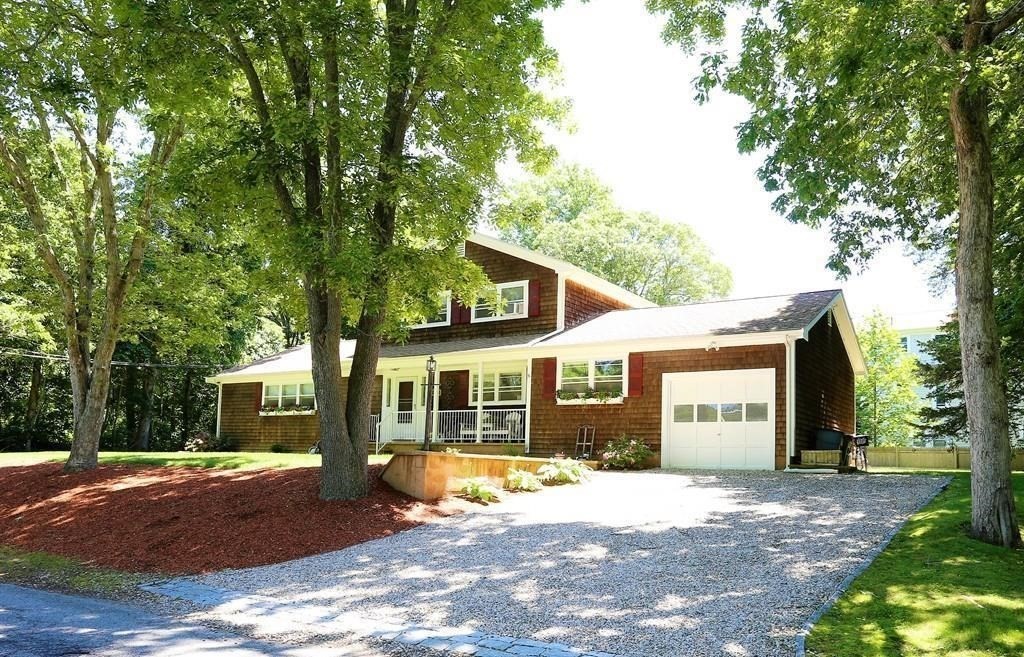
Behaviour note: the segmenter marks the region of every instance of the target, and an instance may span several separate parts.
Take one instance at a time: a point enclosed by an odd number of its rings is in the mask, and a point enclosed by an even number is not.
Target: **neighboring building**
[[[934,364],[934,358],[925,351],[926,344],[943,333],[942,327],[948,320],[951,313],[935,311],[891,317],[892,325],[900,337],[902,347],[919,362],[923,364]],[[951,437],[937,437],[935,438],[921,438],[914,441],[913,445],[919,447],[948,447],[956,441]],[[936,401],[931,396],[931,388],[926,385],[915,386],[915,391],[923,406],[936,408]]]
[[[465,256],[480,265],[499,292],[505,306],[499,310],[484,302],[468,308],[448,298],[438,315],[411,331],[405,343],[383,345],[373,404],[374,447],[395,449],[422,443],[427,412],[433,413],[434,441],[468,452],[492,453],[515,452],[546,456],[562,451],[574,456],[580,426],[596,428],[595,455],[607,441],[624,433],[641,438],[660,454],[662,466],[673,467],[780,469],[799,460],[800,450],[813,447],[814,433],[819,427],[854,432],[854,375],[864,371],[863,359],[841,290],[661,307],[565,262],[478,234],[465,244]],[[248,450],[265,450],[274,445],[303,451],[318,438],[308,346],[302,346],[208,378],[219,386],[218,431]],[[426,409],[426,360],[432,355],[438,362],[438,392],[433,409]],[[355,342],[343,340],[339,350],[346,372]],[[284,415],[282,406],[301,409]]]

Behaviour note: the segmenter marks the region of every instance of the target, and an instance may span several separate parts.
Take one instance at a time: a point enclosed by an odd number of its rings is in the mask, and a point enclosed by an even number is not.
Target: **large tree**
[[[153,81],[142,65],[136,32],[121,24],[107,1],[8,3],[0,30],[0,75],[4,91],[0,97],[0,174],[20,203],[23,214],[17,224],[26,239],[34,241],[35,251],[58,292],[71,375],[75,435],[65,469],[72,471],[95,467],[110,383],[110,365],[122,323],[126,300],[139,273],[153,223],[152,210],[162,183],[165,168],[182,134],[182,120],[160,107],[159,99],[148,92]]]
[[[867,373],[856,380],[856,412],[858,432],[868,434],[875,445],[905,445],[918,433],[917,424],[921,403],[916,390],[920,385],[919,367],[917,359],[908,353],[901,344],[899,335],[888,317],[877,310],[858,326],[857,332],[864,354]]]
[[[685,224],[666,220],[648,212],[627,212],[616,205],[611,191],[590,171],[574,165],[557,167],[544,176],[507,186],[491,210],[490,219],[501,231],[503,238],[526,247],[567,261],[619,285],[660,305],[685,303],[725,296],[731,290],[731,273],[726,266],[714,260],[712,253],[692,228]]]
[[[1007,152],[1017,149],[1021,115],[1022,21],[1024,5],[1020,0],[918,1],[902,0],[880,3],[804,0],[647,0],[651,10],[668,15],[665,37],[691,50],[699,43],[721,45],[731,11],[744,10],[741,49],[734,59],[721,50],[706,52],[697,86],[700,99],[719,86],[750,101],[752,115],[738,128],[741,151],[766,153],[760,174],[767,189],[779,193],[774,207],[793,221],[831,228],[836,249],[831,266],[844,273],[851,263],[869,258],[879,245],[896,237],[919,243],[951,217],[955,225],[955,270],[964,382],[972,452],[972,534],[983,541],[1014,547],[1022,545],[1011,484],[1007,408],[993,304],[992,256],[994,216],[999,198],[997,178],[1006,177]]]
[[[483,277],[456,253],[478,210],[482,191],[494,183],[496,163],[513,147],[522,155],[542,153],[538,120],[554,117],[558,109],[535,92],[533,84],[552,69],[554,54],[545,44],[537,12],[550,3],[544,0],[497,0],[490,2],[435,0],[250,1],[234,3],[168,0],[151,13],[165,25],[173,25],[172,37],[205,45],[241,77],[244,93],[234,97],[240,143],[255,155],[250,172],[275,198],[279,221],[268,228],[283,244],[278,255],[289,259],[300,273],[305,294],[323,459],[320,493],[325,500],[361,497],[367,492],[366,468],[372,391],[382,336],[402,323],[407,302],[431,303],[447,287],[461,298],[472,298]],[[356,336],[356,344],[346,384],[337,348],[343,332]]]

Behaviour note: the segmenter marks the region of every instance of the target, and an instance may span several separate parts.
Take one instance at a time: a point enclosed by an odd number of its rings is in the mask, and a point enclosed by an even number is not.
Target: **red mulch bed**
[[[195,573],[268,564],[339,549],[408,529],[459,510],[458,503],[427,504],[397,492],[378,478],[383,466],[370,466],[371,494],[362,500],[327,502],[318,499],[319,468],[243,471],[172,467],[101,466],[95,470],[76,474],[64,474],[59,463],[0,469],[0,543],[21,549],[62,555],[95,565],[136,572]]]

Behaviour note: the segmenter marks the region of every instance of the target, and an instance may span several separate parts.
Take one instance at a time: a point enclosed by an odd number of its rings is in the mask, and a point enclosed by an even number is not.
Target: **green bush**
[[[499,490],[491,484],[489,480],[483,477],[478,477],[465,480],[461,491],[463,495],[470,499],[487,503],[494,501],[498,501]]]
[[[589,478],[591,468],[582,462],[571,459],[558,459],[552,458],[538,469],[537,474],[545,484],[574,484],[583,482]]]
[[[502,455],[507,456],[514,457],[519,456],[523,456],[524,453],[521,447],[513,444],[507,444],[502,446]]]
[[[238,445],[232,440],[224,436],[218,437],[206,431],[201,430],[193,433],[191,437],[187,440],[184,446],[184,451],[191,452],[222,452],[235,451]]]
[[[640,469],[654,453],[644,442],[632,436],[622,435],[607,444],[602,454],[603,468],[608,469]]]
[[[285,445],[278,443],[272,444],[269,451],[272,453],[287,453],[290,451]]]
[[[524,491],[536,491],[541,489],[543,485],[539,477],[530,471],[513,468],[507,472],[504,486],[507,490]]]

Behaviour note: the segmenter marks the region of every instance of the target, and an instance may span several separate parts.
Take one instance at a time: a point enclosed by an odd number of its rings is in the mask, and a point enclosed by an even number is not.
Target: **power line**
[[[161,369],[225,369],[232,366],[218,364],[178,363],[155,363],[145,362],[111,361],[112,366]],[[68,362],[68,355],[16,349],[0,349],[0,355],[20,357],[24,358],[57,362]]]

